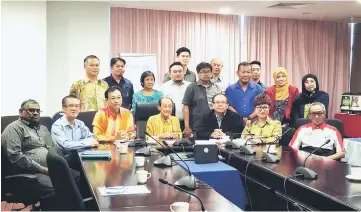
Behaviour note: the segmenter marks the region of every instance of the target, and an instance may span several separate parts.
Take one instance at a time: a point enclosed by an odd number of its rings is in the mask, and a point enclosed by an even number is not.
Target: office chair
[[[333,127],[337,128],[340,133],[343,139],[344,135],[344,126],[342,121],[338,119],[325,119],[325,122],[329,125],[333,126]],[[303,118],[299,118],[301,119],[297,119],[295,125],[295,130],[296,130],[303,125],[310,123],[311,123],[311,120],[309,119]]]
[[[53,116],[52,119],[53,123],[63,116],[64,114],[64,112],[62,111],[58,111],[60,112],[56,112]]]
[[[280,145],[284,146],[288,146],[295,132],[295,129],[294,128],[286,127],[282,127],[282,135],[284,135],[280,138],[279,143]]]
[[[1,119],[1,134],[7,126],[11,123],[15,121],[19,118],[19,115],[15,115],[17,116],[2,116]],[[50,133],[53,121],[50,117],[46,116],[42,117],[40,117],[40,123],[46,127],[49,131]]]
[[[95,115],[97,112],[98,111],[88,111],[84,112],[80,112],[77,118],[78,119],[84,122],[85,125],[89,128],[90,132],[93,132],[93,127],[92,123]]]
[[[160,113],[158,109],[158,103],[149,103],[139,102],[137,103],[136,104],[135,120],[136,128],[136,132],[137,138],[141,139],[145,139],[145,135],[144,133],[146,129],[146,127],[147,121],[150,116],[156,115]],[[173,104],[172,116],[176,115],[175,114],[175,107]]]
[[[48,153],[46,158],[47,162],[49,175],[54,188],[57,199],[58,200],[59,210],[64,211],[85,211],[86,209],[84,202],[89,199],[83,200],[79,190],[72,175],[68,164],[64,157],[64,156],[60,148],[54,146]]]

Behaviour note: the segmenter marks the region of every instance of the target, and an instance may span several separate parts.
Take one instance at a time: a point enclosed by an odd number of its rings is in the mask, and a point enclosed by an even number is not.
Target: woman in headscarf
[[[288,125],[289,123],[291,112],[292,107],[292,103],[296,97],[299,92],[298,88],[289,84],[288,79],[288,73],[286,69],[282,67],[278,67],[273,74],[274,81],[275,85],[270,87],[266,89],[265,94],[269,96],[272,102],[270,107],[270,111],[269,115],[273,118],[280,121],[284,125]]]
[[[292,110],[291,115],[291,126],[295,126],[294,125],[297,119],[302,118],[307,118],[308,116],[308,109],[310,104],[314,102],[319,102],[323,104],[325,106],[326,110],[326,117],[327,117],[329,101],[329,96],[326,92],[322,91],[319,90],[319,84],[318,80],[316,76],[312,74],[306,74],[302,79],[302,93],[298,94],[296,98],[293,102]]]

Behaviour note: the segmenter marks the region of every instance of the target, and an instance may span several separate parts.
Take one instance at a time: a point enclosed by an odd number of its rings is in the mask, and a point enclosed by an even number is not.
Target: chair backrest
[[[333,126],[333,127],[337,128],[340,133],[343,139],[344,135],[344,126],[342,121],[338,119],[325,119],[325,122],[329,125]],[[296,130],[303,125],[310,123],[311,123],[311,119],[301,118],[296,120],[295,127]]]
[[[18,119],[19,118],[18,114],[17,116],[2,116],[1,119],[1,134],[7,126],[11,123]],[[40,117],[40,123],[46,127],[47,127],[50,133],[53,121],[50,117],[46,116],[42,117]]]
[[[282,136],[280,140],[279,139],[279,144],[283,146],[288,146],[295,132],[295,129],[294,128],[286,127],[282,127]]]
[[[146,124],[149,117],[154,115],[159,114],[158,105],[157,103],[150,103],[138,102],[140,103],[136,103],[135,121],[136,127],[136,134],[137,138],[142,139],[146,138],[144,133],[146,129]]]
[[[58,119],[64,115],[64,112],[60,111],[56,113],[55,113],[52,118],[53,123],[58,120]]]
[[[63,155],[62,151],[57,147],[53,147],[48,153],[46,158],[47,162],[49,175],[54,188],[59,205],[59,210],[68,211],[85,211],[85,205],[72,175],[68,164]]]
[[[89,128],[90,132],[93,132],[93,127],[92,123],[95,115],[97,111],[88,111],[86,112],[80,112],[77,118],[78,119],[84,122],[85,125]]]

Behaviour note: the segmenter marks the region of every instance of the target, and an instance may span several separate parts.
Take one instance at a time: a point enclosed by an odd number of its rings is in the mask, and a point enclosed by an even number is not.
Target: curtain
[[[225,80],[234,81],[235,73],[240,57],[240,28],[238,16],[197,13],[165,11],[141,9],[121,8],[112,7],[110,12],[111,42],[112,56],[116,56],[120,53],[146,53],[155,54],[157,58],[158,74],[161,79],[156,79],[160,84],[163,80],[164,74],[168,72],[170,64],[176,60],[175,55],[176,50],[181,47],[186,47],[190,49],[192,55],[189,66],[190,70],[195,72],[196,65],[202,62],[210,62],[211,59],[218,57],[223,60],[224,66],[222,75]]]
[[[341,93],[349,91],[350,63],[350,47],[351,27],[346,23],[323,21],[298,20],[275,18],[255,17],[245,17],[245,45],[248,61],[259,60],[262,64],[261,81],[266,83],[269,86],[274,84],[272,74],[274,69],[278,66],[283,66],[289,71],[290,83],[298,87],[301,93],[301,80],[304,75],[308,73],[313,73],[318,77],[320,85],[320,90],[327,91],[330,97],[329,117],[334,117],[334,114],[338,112],[341,99]]]

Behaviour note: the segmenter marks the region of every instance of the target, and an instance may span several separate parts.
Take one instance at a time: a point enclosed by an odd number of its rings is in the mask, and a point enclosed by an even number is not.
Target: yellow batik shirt
[[[102,108],[104,108],[105,104],[105,98],[104,94],[105,92],[108,88],[108,84],[103,80],[98,80],[93,82],[86,78],[87,79],[80,80],[72,84],[70,91],[70,95],[74,95],[80,98],[81,104],[81,112],[88,111],[96,111]]]
[[[259,125],[258,121],[256,120],[250,124],[247,124],[244,129],[242,133],[242,138],[247,139],[253,136],[246,135],[249,134],[254,134],[254,137],[261,136],[268,137],[266,138],[262,138],[265,142],[270,143],[274,142],[280,138],[282,134],[282,130],[281,123],[280,121],[274,119],[268,118],[266,122],[263,126]]]
[[[149,134],[153,136],[157,136],[157,137],[162,134],[168,132],[175,132],[177,133],[179,137],[177,138],[182,138],[182,133],[180,127],[180,123],[178,118],[174,116],[169,116],[167,120],[162,119],[161,115],[159,114],[157,115],[156,115],[149,117],[148,122],[147,120],[146,130]]]

